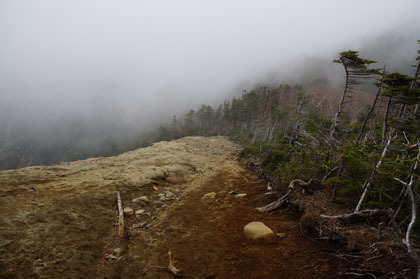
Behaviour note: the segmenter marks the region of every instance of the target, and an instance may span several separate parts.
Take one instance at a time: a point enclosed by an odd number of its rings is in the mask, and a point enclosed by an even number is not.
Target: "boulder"
[[[211,192],[211,193],[204,194],[201,199],[206,200],[215,199],[216,195],[216,194],[215,192]]]
[[[274,232],[262,222],[251,222],[244,227],[244,232],[245,236],[249,239],[254,239],[265,238],[270,237],[274,235]]]

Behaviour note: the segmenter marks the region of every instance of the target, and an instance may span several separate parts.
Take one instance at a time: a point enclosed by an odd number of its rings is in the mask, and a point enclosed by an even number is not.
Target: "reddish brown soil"
[[[236,147],[231,141],[222,137],[207,138],[191,137],[171,142],[165,142],[110,158],[99,158],[63,164],[56,167],[35,167],[0,172],[0,274],[1,278],[174,278],[164,268],[168,263],[167,250],[172,252],[177,267],[182,270],[184,278],[338,278],[333,258],[322,252],[322,248],[301,235],[298,223],[299,216],[285,210],[274,213],[259,213],[254,209],[273,200],[264,195],[266,184],[243,166],[232,153]],[[127,217],[127,238],[120,239],[116,233],[117,212],[115,193],[120,190],[124,205],[129,205],[135,209],[144,209],[151,216]],[[256,241],[246,240],[242,228],[251,221],[261,221],[278,233],[286,233],[284,238],[277,237]],[[164,202],[160,201],[159,194],[171,191],[174,197]],[[144,195],[151,201],[145,204],[134,203],[132,199]],[[116,247],[123,250],[119,258],[108,259]],[[203,194],[216,192],[216,199],[202,200]],[[243,198],[237,198],[229,191],[235,191],[248,194]],[[147,227],[137,228],[132,227],[146,222]]]
[[[170,278],[174,277],[162,269],[154,267],[148,260],[152,258],[156,261],[155,266],[164,266],[168,265],[167,248],[171,251],[177,262],[176,266],[183,271],[183,278],[336,278],[331,258],[321,252],[321,248],[301,235],[298,223],[299,216],[290,212],[282,211],[275,213],[259,213],[254,209],[271,201],[268,197],[263,195],[265,188],[265,183],[249,171],[243,170],[239,175],[225,172],[221,172],[199,190],[191,193],[186,199],[185,203],[171,211],[166,221],[154,229],[162,234],[154,236],[160,241],[158,245],[150,250],[150,243],[143,243],[136,238],[130,240],[129,248],[130,254],[141,255],[143,265],[134,260],[126,264],[123,273],[123,278]],[[275,237],[271,239],[252,241],[246,239],[243,233],[243,228],[248,222],[259,221],[263,222],[277,233],[286,233],[286,238]],[[209,192],[217,192],[216,200],[207,203],[202,201],[200,197]],[[247,194],[246,198],[237,198],[227,193],[232,190]]]

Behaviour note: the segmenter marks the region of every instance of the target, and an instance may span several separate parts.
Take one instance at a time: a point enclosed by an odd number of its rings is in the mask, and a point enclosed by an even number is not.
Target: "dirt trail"
[[[276,213],[258,213],[254,208],[268,203],[270,198],[263,195],[266,184],[244,167],[233,153],[237,146],[224,137],[203,138],[198,137],[189,137],[174,141],[157,143],[150,147],[107,158],[98,158],[62,164],[50,167],[33,167],[0,172],[0,278],[174,278],[163,269],[168,263],[167,250],[171,251],[179,269],[183,270],[183,278],[335,278],[332,260],[317,246],[301,235],[298,224],[298,216],[284,211]],[[251,221],[261,221],[278,233],[285,233],[286,237],[255,241],[246,240],[242,228]],[[136,210],[144,210],[143,214],[126,216],[128,237],[120,240],[116,232],[116,191],[120,191],[124,205]],[[246,193],[246,197],[236,198],[230,191]],[[215,192],[215,198],[203,198],[204,194]],[[147,201],[132,200],[143,196],[147,197]]]

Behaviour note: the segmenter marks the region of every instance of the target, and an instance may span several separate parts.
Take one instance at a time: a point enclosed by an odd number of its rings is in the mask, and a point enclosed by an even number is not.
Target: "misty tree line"
[[[420,62],[418,56],[415,64],[414,75],[410,76],[397,72],[387,72],[386,67],[374,68],[375,61],[359,57],[359,52],[350,50],[340,53],[335,62],[343,66],[345,74],[345,84],[335,113],[332,115],[321,106],[309,87],[302,85],[259,86],[251,90],[242,92],[242,96],[228,100],[216,107],[205,105],[190,111],[180,119],[175,117],[168,123],[144,133],[136,139],[125,142],[116,142],[107,137],[97,148],[76,149],[70,140],[63,146],[48,146],[34,147],[34,143],[23,134],[11,135],[7,141],[3,139],[0,157],[0,168],[8,168],[34,164],[49,164],[67,160],[82,159],[91,156],[109,156],[140,147],[144,147],[158,141],[175,139],[187,136],[229,136],[243,146],[242,155],[256,157],[264,175],[270,181],[274,191],[283,191],[285,186],[297,178],[303,181],[315,181],[327,189],[332,201],[353,208],[354,213],[372,209],[391,209],[398,227],[404,234],[404,244],[410,256],[420,267],[420,260],[413,247],[412,240],[420,238],[420,223],[417,218],[419,200],[420,120],[419,104],[420,100],[419,72]],[[378,89],[371,103],[366,105],[361,113],[355,114],[352,106],[361,95],[356,94],[362,83],[373,82]]]
[[[352,208],[355,214],[373,209],[390,209],[398,227],[402,232],[402,242],[411,258],[420,266],[420,259],[413,246],[413,239],[420,239],[420,223],[417,218],[420,195],[419,187],[420,139],[420,115],[419,56],[414,67],[414,75],[410,76],[397,72],[387,72],[385,66],[381,69],[370,67],[377,62],[359,57],[359,52],[350,50],[339,53],[339,58],[333,62],[342,64],[345,71],[345,84],[335,115],[331,117],[310,102],[312,95],[301,85],[291,85],[284,84],[277,87],[263,86],[250,91],[244,91],[241,97],[227,101],[215,108],[205,105],[196,110],[191,110],[181,121],[174,118],[172,122],[149,134],[145,134],[141,140],[142,144],[158,140],[168,140],[190,135],[210,136],[217,135],[230,136],[243,145],[242,155],[256,157],[260,163],[264,174],[272,183],[274,190],[281,192],[288,183],[297,178],[306,181],[316,181],[329,191],[332,201]],[[374,82],[377,88],[375,97],[358,116],[352,113],[350,105],[355,101],[355,93],[365,81]]]

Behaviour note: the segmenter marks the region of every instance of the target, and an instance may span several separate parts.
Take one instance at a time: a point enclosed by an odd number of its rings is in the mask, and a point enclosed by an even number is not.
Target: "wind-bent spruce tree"
[[[357,145],[359,141],[367,123],[371,115],[375,109],[375,107],[379,98],[381,95],[383,87],[382,82],[383,81],[379,80],[381,82],[377,83],[373,83],[378,87],[378,90],[372,105],[368,112],[367,113],[364,119],[361,127],[356,138],[355,143]],[[382,73],[382,77],[383,79],[386,72],[386,67],[384,66]]]
[[[368,65],[375,63],[377,61],[364,59],[359,57],[358,51],[349,50],[339,53],[339,59],[334,60],[335,63],[339,63],[343,65],[345,72],[346,77],[345,80],[345,85],[341,99],[336,113],[334,119],[330,134],[331,138],[334,138],[339,128],[340,115],[344,110],[346,104],[350,102],[352,97],[351,93],[356,89],[355,86],[361,83],[362,80],[370,78],[372,74],[378,74],[378,69],[368,69]]]

